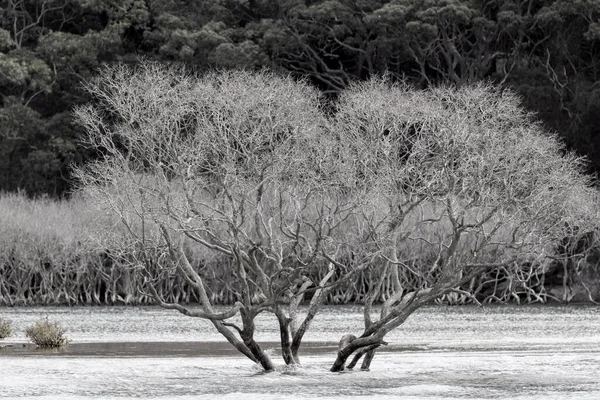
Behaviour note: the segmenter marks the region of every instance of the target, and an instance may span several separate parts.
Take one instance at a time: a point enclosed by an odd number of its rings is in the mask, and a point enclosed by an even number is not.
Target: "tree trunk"
[[[284,313],[278,305],[277,305],[275,309],[275,313],[279,324],[280,332],[280,338],[282,354],[284,361],[287,365],[299,364],[299,360],[296,352],[295,354],[292,347],[292,342],[290,338],[290,320]]]
[[[368,351],[365,357],[361,366],[361,370],[369,371],[371,363],[374,357],[376,350],[374,349],[369,351]]]
[[[347,334],[341,337],[338,353],[335,361],[330,370],[332,372],[339,372],[344,370],[347,359],[356,351],[359,350],[359,352],[355,357],[355,358],[350,365],[354,366],[358,361],[362,355],[375,349],[381,345],[386,344],[382,339],[381,335],[377,334],[372,336],[356,338],[354,335]]]
[[[253,313],[249,312],[245,309],[241,309],[240,314],[242,318],[243,329],[241,330],[240,335],[245,345],[256,359],[258,363],[262,366],[265,371],[271,371],[275,369],[274,365],[267,354],[263,350],[253,337],[255,330],[254,319],[256,315]]]
[[[337,372],[345,370],[345,364],[347,359],[352,353],[356,349],[352,349],[350,345],[355,339],[356,341],[356,336],[349,334],[344,334],[340,340],[338,348],[338,355],[331,369],[332,372]]]
[[[347,359],[350,355],[351,354],[343,354],[340,352],[338,352],[338,355],[335,361],[330,370],[332,372],[340,372],[344,370]]]
[[[272,371],[276,368],[266,353],[262,349],[254,339],[250,338],[248,340],[244,339],[244,343],[256,358],[258,362],[263,368],[266,371]]]

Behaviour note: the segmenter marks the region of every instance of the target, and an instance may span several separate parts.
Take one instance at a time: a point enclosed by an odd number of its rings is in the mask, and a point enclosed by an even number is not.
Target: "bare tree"
[[[281,332],[282,355],[287,364],[299,363],[298,352],[304,335],[333,285],[328,285],[335,269],[321,260],[322,240],[338,231],[361,202],[356,194],[338,195],[340,174],[334,163],[342,157],[326,133],[328,121],[321,110],[318,92],[306,85],[268,73],[220,72],[198,77],[179,69],[144,63],[137,70],[119,66],[105,69],[98,80],[87,88],[98,103],[77,110],[78,121],[86,128],[93,146],[105,154],[103,160],[79,170],[78,176],[88,192],[112,212],[117,214],[132,238],[122,251],[150,275],[158,261],[165,264],[163,270],[176,269],[196,291],[202,307],[200,311],[165,301],[152,281],[157,276],[148,276],[150,293],[162,307],[178,310],[187,315],[208,319],[238,350],[268,370],[273,369],[273,363],[254,339],[254,319],[261,312],[271,312],[277,318]],[[228,286],[236,293],[237,302],[230,311],[216,313],[207,294],[211,288],[186,256],[185,240],[202,246],[205,253],[218,253],[230,260],[231,270],[226,272]],[[308,289],[313,292],[307,315],[300,321],[297,309]],[[224,321],[240,312],[242,325]]]
[[[163,307],[208,320],[235,348],[268,371],[275,365],[255,339],[255,317],[263,312],[272,313],[279,323],[282,356],[286,364],[299,364],[299,349],[313,319],[333,291],[365,272],[375,277],[366,295],[364,313],[365,330],[357,336],[345,335],[331,371],[341,371],[352,354],[351,368],[367,353],[362,368],[368,369],[376,348],[383,344],[386,333],[402,324],[419,306],[454,293],[471,296],[462,286],[497,267],[516,277],[545,268],[559,241],[575,226],[584,234],[596,221],[595,194],[580,171],[580,160],[568,154],[528,116],[521,111],[516,96],[483,85],[420,91],[382,79],[354,85],[342,94],[333,117],[322,110],[319,94],[304,83],[265,72],[219,72],[196,76],[176,68],[144,63],[133,69],[123,66],[107,67],[88,89],[97,103],[77,109],[76,115],[103,159],[78,170],[78,176],[87,192],[111,213],[118,216],[131,241],[120,244],[121,256],[146,274],[148,295]],[[217,254],[230,260],[225,267],[226,284],[235,294],[235,305],[218,313],[210,299],[211,283],[191,253],[199,247],[205,260]],[[179,274],[197,294],[200,309],[165,300],[157,274]],[[378,320],[373,318],[373,306],[378,299],[384,300]],[[306,313],[297,312],[308,291],[311,295]]]
[[[462,286],[484,273],[500,267],[516,279],[545,268],[552,257],[558,257],[556,246],[575,226],[587,233],[597,224],[597,199],[589,179],[582,174],[581,160],[566,152],[556,138],[546,132],[522,110],[516,95],[482,84],[461,88],[447,87],[418,92],[405,85],[391,84],[384,79],[356,85],[343,94],[336,117],[336,129],[343,142],[354,147],[358,176],[371,176],[374,197],[378,197],[380,205],[363,224],[372,232],[368,235],[379,253],[377,260],[381,279],[392,279],[393,290],[384,302],[378,320],[371,320],[372,304],[381,289],[382,281],[371,289],[364,308],[365,330],[354,340],[348,341],[340,350],[331,371],[340,371],[350,355],[356,354],[349,367],[353,367],[364,353],[368,354],[362,368],[368,369],[375,349],[384,343],[385,334],[403,323],[409,315],[424,304],[451,293],[472,297]],[[402,286],[402,282],[413,281],[412,287]]]

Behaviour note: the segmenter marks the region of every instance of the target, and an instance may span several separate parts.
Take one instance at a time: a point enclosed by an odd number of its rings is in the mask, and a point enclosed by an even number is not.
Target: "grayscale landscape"
[[[600,0],[0,0],[0,400],[9,399],[331,399],[451,399],[600,400]]]

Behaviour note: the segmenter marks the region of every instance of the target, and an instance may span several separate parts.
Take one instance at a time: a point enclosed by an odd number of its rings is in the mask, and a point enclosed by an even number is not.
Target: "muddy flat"
[[[205,342],[112,342],[72,343],[62,349],[42,349],[32,344],[20,343],[7,343],[0,346],[0,356],[14,357],[25,356],[41,356],[58,357],[62,356],[79,357],[176,357],[239,357],[238,351],[226,341],[207,341]],[[308,342],[303,348],[303,353],[307,355],[334,354],[338,344],[330,343]],[[268,349],[278,347],[278,342],[262,342],[261,346]]]

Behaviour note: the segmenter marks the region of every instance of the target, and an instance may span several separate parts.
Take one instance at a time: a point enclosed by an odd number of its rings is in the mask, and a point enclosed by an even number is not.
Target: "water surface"
[[[591,306],[548,307],[532,306],[495,306],[482,309],[474,307],[426,307],[415,314],[399,329],[385,339],[391,344],[377,355],[369,372],[354,371],[332,374],[327,371],[335,356],[336,343],[344,332],[359,333],[362,325],[361,309],[357,307],[328,307],[316,320],[306,339],[302,367],[291,368],[280,365],[275,373],[265,373],[230,348],[206,321],[183,316],[176,312],[149,307],[0,308],[0,317],[12,319],[17,334],[9,340],[13,347],[0,349],[0,398],[68,398],[120,399],[128,398],[186,399],[197,398],[252,399],[364,398],[381,399],[493,399],[508,398],[537,399],[600,399],[600,308]],[[65,326],[72,343],[65,351],[41,351],[27,344],[23,329],[44,315]],[[258,338],[265,347],[275,349],[278,336],[275,319],[266,315],[258,320]],[[276,352],[272,350],[277,363],[282,364]]]

